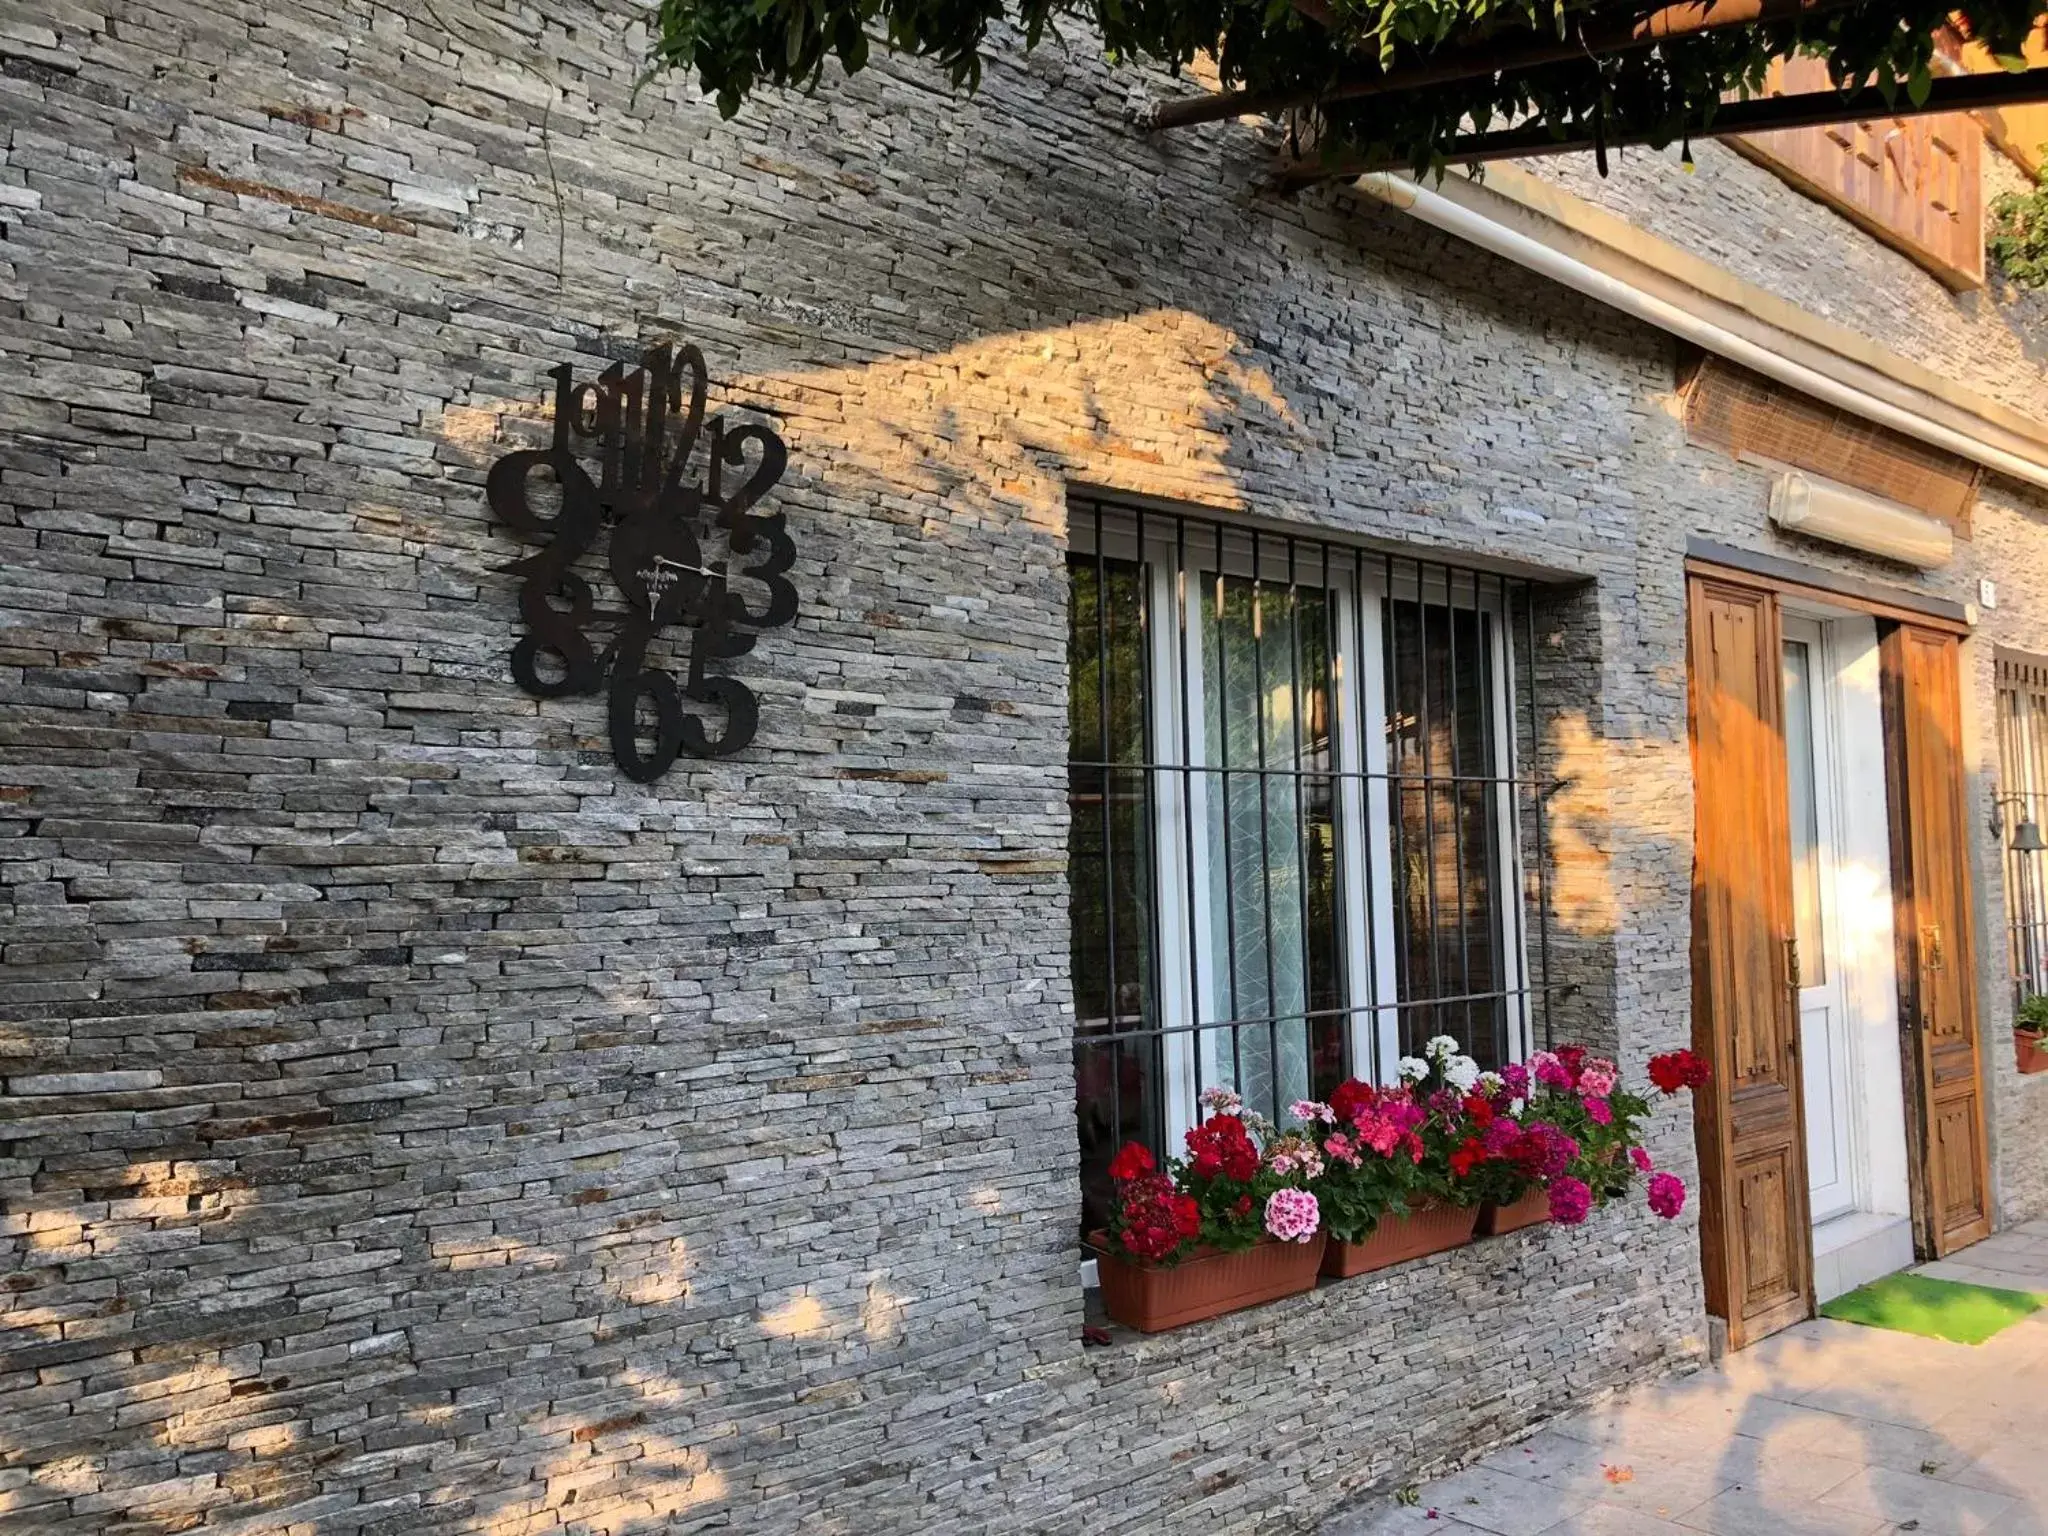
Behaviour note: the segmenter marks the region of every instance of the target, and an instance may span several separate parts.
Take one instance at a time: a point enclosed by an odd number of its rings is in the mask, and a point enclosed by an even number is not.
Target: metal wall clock
[[[527,630],[511,652],[511,674],[522,689],[539,699],[604,693],[617,766],[640,783],[660,778],[682,752],[704,759],[736,753],[751,741],[759,719],[755,693],[742,682],[712,669],[750,653],[760,632],[792,622],[798,595],[788,576],[796,554],[782,514],[756,510],[787,469],[786,445],[769,425],[705,418],[709,376],[699,348],[660,345],[646,352],[633,371],[616,362],[595,378],[578,384],[570,363],[555,367],[553,445],[505,454],[489,470],[485,493],[495,517],[516,534],[543,547],[505,570],[525,577],[518,603]],[[588,633],[598,610],[590,582],[573,567],[609,533],[606,565],[626,612],[601,651]],[[682,683],[648,661],[649,645],[671,628],[685,639],[688,665]]]

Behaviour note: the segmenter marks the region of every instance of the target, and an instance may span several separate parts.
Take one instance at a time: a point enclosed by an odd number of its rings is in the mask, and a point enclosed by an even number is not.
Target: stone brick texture
[[[1263,189],[1272,146],[1240,124],[1152,140],[1126,115],[1172,81],[1106,69],[1088,43],[998,51],[973,102],[907,63],[760,99],[725,123],[681,81],[644,84],[645,12],[628,6],[17,0],[0,17],[0,828],[0,1189],[8,1239],[0,1378],[0,1530],[47,1532],[1282,1532],[1466,1458],[1605,1388],[1702,1358],[1695,1226],[1616,1209],[1576,1232],[1537,1229],[1176,1334],[1083,1346],[1065,903],[1065,495],[1079,485],[1542,569],[1564,578],[1543,663],[1559,678],[1556,930],[1586,1030],[1636,1059],[1688,1037],[1689,823],[1681,555],[1691,532],[1774,551],[1759,472],[1685,444],[1669,339],[1341,192],[1283,201]],[[545,434],[546,369],[592,371],[665,335],[705,347],[722,408],[779,422],[803,611],[735,669],[762,697],[754,746],[639,787],[612,766],[598,700],[534,701],[509,679],[519,556],[481,496],[491,459]],[[1974,543],[1930,592],[2003,584],[1987,635],[2019,645],[2038,602],[2041,498],[1992,482]],[[2037,403],[2025,302],[1941,302],[1914,290],[1954,357],[2002,357],[2009,399]],[[2048,1102],[1992,1048],[2006,1209],[2048,1206],[2036,1132]],[[1806,205],[1708,150],[1701,176],[1752,201],[1755,246],[1797,279]],[[1669,1107],[1652,1132],[1659,1161],[1692,1171],[1690,1119]],[[1972,643],[1976,752],[1987,763],[1988,646]],[[1897,295],[1873,286],[1853,320],[1886,340]],[[1806,545],[1799,558],[1905,579]]]

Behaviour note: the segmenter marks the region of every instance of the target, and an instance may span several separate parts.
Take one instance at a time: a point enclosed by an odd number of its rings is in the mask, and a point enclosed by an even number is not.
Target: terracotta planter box
[[[1112,1320],[1147,1334],[1178,1327],[1314,1289],[1325,1241],[1321,1233],[1308,1243],[1286,1243],[1268,1240],[1238,1252],[1201,1252],[1174,1265],[1153,1267],[1127,1262],[1111,1253],[1103,1234],[1092,1234],[1103,1303]]]
[[[1477,1230],[1479,1236],[1499,1236],[1550,1220],[1548,1191],[1540,1187],[1530,1191],[1509,1205],[1499,1206],[1488,1204],[1481,1207]]]
[[[1335,1278],[1348,1278],[1467,1244],[1471,1240],[1478,1217],[1478,1208],[1420,1204],[1406,1216],[1383,1218],[1369,1238],[1360,1243],[1330,1242],[1323,1258],[1322,1274]]]
[[[2016,1048],[2018,1068],[2022,1074],[2035,1074],[2048,1072],[2048,1046],[2042,1035],[2016,1031],[2014,1036]]]

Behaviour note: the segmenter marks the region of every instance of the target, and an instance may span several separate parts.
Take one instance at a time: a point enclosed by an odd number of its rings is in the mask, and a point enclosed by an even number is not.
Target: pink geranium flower
[[[1381,1156],[1390,1155],[1400,1139],[1400,1130],[1386,1115],[1369,1110],[1359,1112],[1356,1125],[1360,1140]]]
[[[1551,1181],[1549,1188],[1549,1208],[1553,1220],[1562,1225],[1577,1225],[1585,1220],[1591,1208],[1591,1191],[1583,1181],[1571,1176],[1561,1176]]]
[[[1314,1236],[1320,1226],[1320,1210],[1315,1195],[1305,1190],[1285,1188],[1274,1191],[1268,1198],[1264,1215],[1264,1224],[1268,1233],[1280,1241],[1305,1243]]]
[[[1654,1175],[1648,1184],[1648,1205],[1657,1215],[1667,1220],[1676,1218],[1682,1210],[1686,1196],[1685,1184],[1676,1176],[1665,1171]]]
[[[1538,1084],[1568,1092],[1574,1087],[1573,1074],[1560,1057],[1548,1051],[1537,1051],[1529,1058],[1529,1066]]]

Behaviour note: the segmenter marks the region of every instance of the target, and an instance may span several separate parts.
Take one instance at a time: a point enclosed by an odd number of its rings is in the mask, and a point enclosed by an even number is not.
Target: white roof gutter
[[[2048,489],[2048,463],[2016,453],[1874,394],[1762,346],[1700,314],[1630,284],[1560,248],[1536,238],[1436,190],[1387,172],[1358,178],[1357,190],[1420,218],[1424,222],[1814,398],[2037,487]]]

